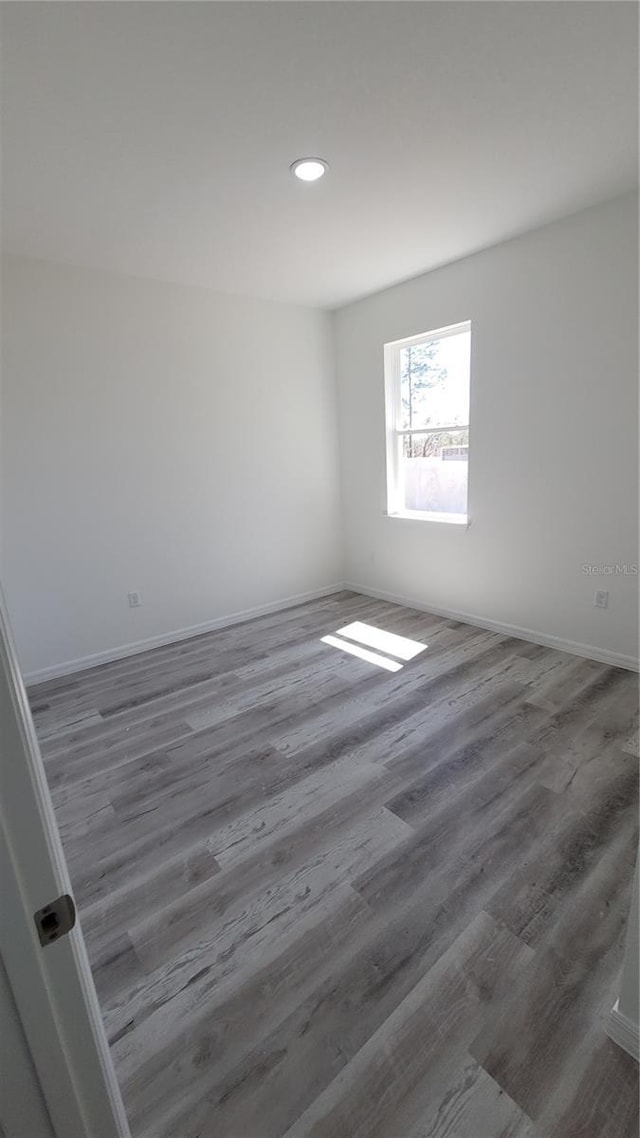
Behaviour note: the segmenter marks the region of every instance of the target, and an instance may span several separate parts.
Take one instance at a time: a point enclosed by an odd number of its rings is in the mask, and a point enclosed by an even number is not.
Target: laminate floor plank
[[[353,1056],[472,921],[478,899],[489,896],[490,882],[480,865],[471,861],[467,873],[466,888],[451,889],[450,867],[443,867],[438,888],[433,877],[412,900],[411,906],[399,904],[393,912],[376,913],[376,919],[363,927],[359,938],[355,938],[340,968],[320,983],[311,977],[311,991],[290,1016],[245,1057],[243,1061],[204,1102],[225,1133],[237,1133],[233,1115],[228,1124],[223,1121],[228,1092],[240,1079],[249,1086],[268,1069],[271,1089],[263,1105],[266,1117],[275,1110],[284,1128],[293,1123],[296,1109],[306,1109],[316,1089],[335,1077],[336,1071]],[[510,849],[522,844],[522,829],[505,826],[504,838]],[[197,1130],[202,1117],[197,1111],[193,1126]],[[554,796],[541,792],[548,801]]]
[[[582,1138],[586,1135],[602,1138],[636,1138],[638,1131],[637,1093],[638,1079],[638,1065],[631,1057],[625,1054],[610,1040],[601,1034],[589,1063],[585,1067],[571,1097],[563,1096],[564,1100],[561,1110],[556,1102],[548,1113],[555,1116],[545,1130],[545,1138]],[[544,1128],[544,1112],[542,1122]]]
[[[349,1134],[353,1138],[372,1138],[396,1125],[399,1111],[406,1117],[406,1107],[416,1090],[424,1085],[426,1071],[433,1082],[454,1067],[479,1022],[483,1021],[493,999],[532,954],[518,939],[481,912],[435,963],[316,1100],[286,1132],[287,1138],[330,1138],[337,1133]],[[246,1134],[259,1134],[259,1113],[247,1124]]]
[[[534,1138],[534,1125],[493,1079],[469,1056],[465,1056],[456,1075],[441,1098],[435,1111],[431,1114],[428,1108],[424,1110],[423,1118],[413,1127],[407,1129],[402,1126],[401,1132],[408,1138]]]
[[[356,874],[369,859],[375,859],[403,841],[406,828],[402,822],[387,812],[379,811],[361,820],[307,863],[283,874],[269,890],[262,889],[248,894],[222,873],[191,897],[188,909],[180,904],[178,914],[161,912],[132,927],[131,936],[138,956],[145,968],[145,980],[112,1003],[102,1005],[108,1034],[117,1034],[125,1020],[139,1023],[161,1004],[167,1004],[182,988],[206,977],[217,984],[247,976],[260,958],[264,959],[290,937],[297,935],[297,929],[310,913],[324,905],[348,873]],[[202,921],[202,912],[207,914],[207,924]]]
[[[595,869],[611,844],[615,842],[624,876],[628,876],[636,855],[638,816],[636,802],[638,776],[637,767],[613,779],[608,796],[582,800],[577,808],[568,808],[529,850],[527,860],[517,866],[502,888],[497,890],[487,907],[488,911],[502,921],[527,943],[537,944],[559,910]]]
[[[617,834],[600,859],[556,913],[556,920],[549,923],[537,943],[533,958],[517,979],[502,1007],[469,1048],[471,1054],[533,1120],[539,1117],[552,1094],[563,1068],[575,1062],[584,1037],[590,1028],[593,1011],[600,1008],[602,988],[609,992],[622,964],[622,948],[630,901],[629,881],[619,868],[627,862],[622,853],[630,847],[628,834]]]
[[[371,913],[356,893],[347,886],[338,886],[332,893],[329,905],[314,913],[298,930],[298,935],[271,959],[265,958],[241,986],[225,985],[210,986],[204,999],[185,991],[176,999],[170,1016],[166,1005],[114,1044],[113,1049],[126,1093],[129,1084],[135,1087],[133,1123],[140,1121],[141,1132],[152,1134],[159,1124],[169,1131],[173,1121],[211,1090],[213,1068],[219,1081],[246,1056],[248,1036],[254,1045],[290,1015],[312,987],[326,979],[346,955],[352,942],[372,920]]]
[[[638,687],[633,674],[442,617],[346,591],[35,685],[29,693],[82,925],[134,1138],[633,1138],[638,1132],[637,1065],[604,1035],[603,1024],[616,995],[637,842],[638,762]],[[425,649],[393,673],[322,642],[355,621],[416,641]]]

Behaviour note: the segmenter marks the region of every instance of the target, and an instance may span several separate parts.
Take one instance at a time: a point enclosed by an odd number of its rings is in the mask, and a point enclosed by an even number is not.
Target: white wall
[[[596,654],[628,663],[637,656],[638,578],[633,576],[586,576],[582,564],[632,564],[638,561],[638,383],[637,197],[628,195],[397,286],[340,310],[335,317],[347,579],[350,583],[440,609],[530,630],[542,639],[557,638],[586,646]],[[383,343],[465,320],[472,320],[472,391],[469,490],[470,529],[385,517]],[[600,611],[591,605],[596,587],[610,590],[609,609]]]
[[[23,667],[28,673],[330,586],[344,578],[340,536],[334,388],[329,317],[321,312],[18,258],[5,258],[3,270],[3,576]],[[347,580],[353,585],[482,621],[527,630],[539,638],[583,645],[591,653],[627,664],[637,657],[637,576],[586,576],[583,564],[633,564],[638,559],[637,444],[637,199],[631,196],[608,203],[350,305],[334,316],[341,438],[343,530]],[[383,342],[467,319],[474,324],[469,529],[388,518],[385,510]],[[591,605],[595,587],[611,592],[607,611]],[[126,593],[142,589],[143,607],[128,609]]]
[[[3,264],[3,578],[23,669],[28,673],[332,585],[342,579],[334,386],[330,316],[314,310],[232,297],[216,293],[12,257]],[[128,609],[127,592],[142,590],[142,607]]]

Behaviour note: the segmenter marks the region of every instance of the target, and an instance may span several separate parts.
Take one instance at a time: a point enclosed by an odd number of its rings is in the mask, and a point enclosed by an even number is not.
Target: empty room
[[[50,2],[2,3],[2,161],[0,675],[3,917],[0,944],[0,1134],[5,1138],[638,1138],[638,7],[634,2],[350,1]]]

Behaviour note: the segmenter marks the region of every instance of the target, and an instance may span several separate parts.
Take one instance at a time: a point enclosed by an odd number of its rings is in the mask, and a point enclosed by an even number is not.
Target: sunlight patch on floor
[[[404,665],[397,660],[390,658],[394,656],[403,661],[410,661],[426,649],[427,645],[375,627],[362,622],[357,621],[338,629],[338,635],[328,635],[321,638],[322,642],[392,672],[398,672]],[[380,652],[371,650],[380,648]],[[389,655],[381,655],[381,651]]]
[[[412,659],[426,649],[427,645],[405,637],[381,629],[362,622],[356,621],[337,630],[337,635],[353,640],[372,648],[407,661]]]
[[[328,635],[321,638],[322,642],[344,651],[368,662],[393,672],[401,670],[403,665],[397,661],[389,659],[357,644],[351,643],[336,636]]]

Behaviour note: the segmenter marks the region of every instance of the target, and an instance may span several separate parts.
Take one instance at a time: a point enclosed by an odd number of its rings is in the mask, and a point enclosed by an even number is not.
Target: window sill
[[[467,515],[432,512],[411,511],[407,510],[392,513],[387,511],[386,516],[393,519],[408,520],[423,522],[428,522],[459,526],[464,528],[468,528],[470,524],[470,519]]]

